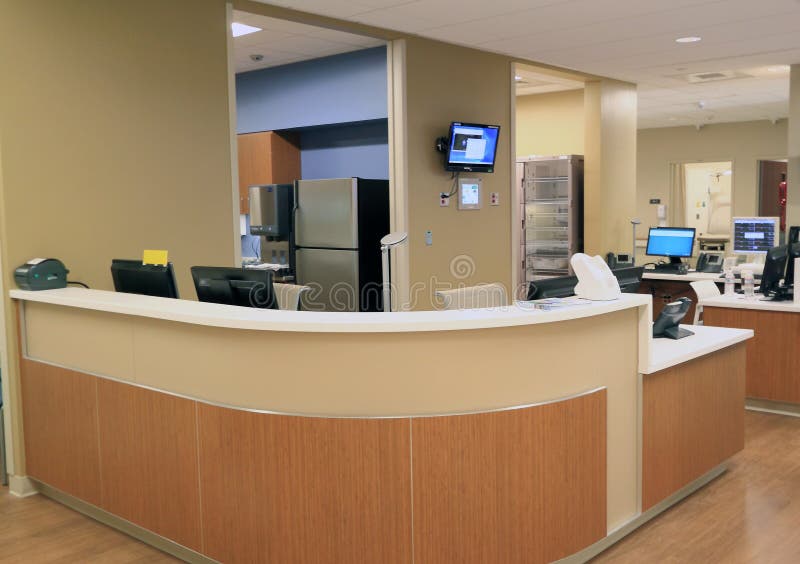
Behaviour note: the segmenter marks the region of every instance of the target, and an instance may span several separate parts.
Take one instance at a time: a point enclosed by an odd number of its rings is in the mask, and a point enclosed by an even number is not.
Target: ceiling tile
[[[800,63],[800,0],[527,0],[259,0],[268,3],[420,35],[598,75],[634,82],[640,87],[639,124],[687,125],[704,121],[712,112],[697,112],[696,103],[702,97],[715,106],[712,119],[762,119],[786,112],[788,92],[786,77],[776,80],[762,72],[755,77],[690,85],[686,74],[715,71],[742,71],[771,65]],[[294,37],[307,35],[318,40],[312,45],[323,52],[337,44],[343,48],[372,45],[369,38],[337,39],[335,31],[327,30],[316,35],[274,22],[270,28]],[[274,36],[286,39],[287,44],[308,53],[313,50],[306,41],[292,37]],[[678,46],[673,39],[685,35],[701,35],[703,42]],[[261,38],[253,37],[240,45],[266,44]]]

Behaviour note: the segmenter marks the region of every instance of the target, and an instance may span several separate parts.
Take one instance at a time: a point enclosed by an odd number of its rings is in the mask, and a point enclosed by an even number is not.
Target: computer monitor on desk
[[[266,309],[278,309],[277,301],[272,281],[272,272],[264,270],[247,270],[240,268],[193,266],[191,272],[199,301]]]
[[[669,265],[657,265],[656,270],[667,271],[685,274],[689,267],[682,262],[682,258],[688,258],[692,256],[696,232],[695,228],[673,227],[650,227],[646,251],[647,256],[656,256],[669,258]]]
[[[623,293],[638,293],[644,270],[644,267],[625,267],[627,268],[613,269],[612,274],[617,278],[620,288]]]
[[[140,260],[134,260],[112,259],[111,272],[115,290],[119,292],[169,298],[178,298],[178,291],[174,275],[172,264],[162,265],[146,265]]]
[[[779,217],[733,217],[733,244],[732,253],[742,255],[764,255],[778,244],[778,235]]]
[[[789,288],[793,288],[795,271],[795,260],[800,257],[800,242],[795,242],[788,245],[788,253],[786,269],[784,280],[784,287]]]
[[[574,289],[578,282],[577,276],[564,276],[560,277],[544,278],[530,282],[527,297],[528,300],[533,300],[549,298],[563,298],[575,295]]]
[[[780,284],[786,274],[787,268],[787,260],[789,256],[789,246],[779,246],[771,249],[767,252],[760,284],[760,292],[767,298],[778,301],[788,298],[788,288]]]

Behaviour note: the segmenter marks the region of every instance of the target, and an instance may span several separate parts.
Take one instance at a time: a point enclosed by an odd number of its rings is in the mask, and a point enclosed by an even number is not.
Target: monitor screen
[[[786,268],[789,252],[789,246],[779,246],[771,249],[767,252],[761,280],[760,289],[761,293],[768,296],[772,295],[779,290],[781,280],[783,280]]]
[[[480,205],[480,184],[476,183],[465,183],[461,185],[460,203],[463,207],[465,206],[476,207]]]
[[[655,228],[650,228],[647,245],[646,254],[652,256],[675,257],[691,257],[693,249],[695,236],[695,228],[660,227]]]
[[[574,289],[578,282],[577,276],[564,276],[560,277],[544,278],[536,281],[530,282],[527,297],[528,300],[533,300],[551,298],[562,298],[574,295]]]
[[[500,126],[490,125],[469,124],[458,122],[453,122],[450,127],[449,144],[447,154],[446,170],[451,171],[486,172],[493,172],[499,135]]]
[[[144,265],[141,260],[134,260],[112,259],[111,272],[115,290],[118,292],[153,296],[158,297],[175,298],[179,297],[172,264],[162,265]]]
[[[259,270],[247,270],[240,268],[200,266],[192,266],[191,272],[199,301],[266,309],[278,309],[277,298],[274,290],[271,271]]]
[[[787,286],[794,286],[795,260],[800,257],[800,242],[790,243],[788,247],[788,254],[784,285]]]
[[[612,274],[617,278],[620,288],[623,293],[638,293],[639,288],[644,271],[644,267],[629,267],[625,268],[612,269]]]
[[[766,254],[769,250],[777,245],[777,238],[779,218],[775,217],[733,217],[733,252],[739,254]]]

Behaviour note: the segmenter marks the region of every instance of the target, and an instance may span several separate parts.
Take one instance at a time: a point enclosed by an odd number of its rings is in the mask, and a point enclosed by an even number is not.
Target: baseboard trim
[[[800,404],[796,404],[785,402],[781,402],[769,400],[752,398],[746,398],[745,403],[745,408],[749,410],[796,417],[800,417]]]
[[[153,547],[191,564],[219,564],[217,561],[135,524],[95,506],[41,482],[34,480],[28,480],[33,482],[41,494],[76,511],[132,537]]]
[[[39,493],[89,517],[109,526],[162,551],[191,564],[219,564],[217,561],[172,541],[86,502],[74,497],[48,485],[29,478],[12,476],[11,481],[18,480],[21,485],[26,484],[30,493],[19,494],[11,492],[22,497]],[[578,564],[585,563],[609,548],[640,527],[717,478],[728,469],[728,460],[679,490],[670,496],[611,532],[601,540],[574,554],[557,561],[558,564]]]
[[[9,475],[8,478],[9,492],[14,496],[22,498],[32,496],[38,494],[39,491],[34,481],[26,476]]]
[[[668,509],[714,480],[728,469],[728,460],[684,487],[641,514],[612,531],[604,538],[579,552],[557,561],[560,564],[580,564],[590,560],[609,548],[640,527]]]

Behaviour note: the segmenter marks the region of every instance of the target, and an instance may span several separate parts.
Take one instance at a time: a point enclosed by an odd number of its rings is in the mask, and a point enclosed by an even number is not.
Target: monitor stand
[[[777,302],[789,300],[793,300],[794,294],[792,286],[781,286],[770,295],[762,298],[761,297],[761,301],[770,301]]]
[[[663,336],[675,340],[694,335],[695,333],[687,329],[682,328],[677,325],[668,328],[663,331]]]
[[[658,272],[676,274],[688,274],[688,265],[682,262],[680,257],[669,256],[669,260],[671,262],[664,264],[656,264],[655,269]]]

